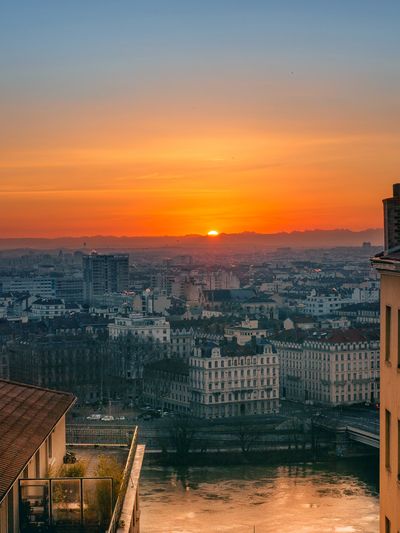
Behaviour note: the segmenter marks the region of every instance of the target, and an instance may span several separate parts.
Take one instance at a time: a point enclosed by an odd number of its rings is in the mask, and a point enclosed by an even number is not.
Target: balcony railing
[[[138,433],[137,428],[135,428],[132,439],[127,461],[125,466],[118,496],[107,533],[115,533],[118,528],[122,510],[126,494],[128,488],[128,484],[130,481],[137,448],[138,437]],[[137,519],[134,516],[133,519]]]
[[[112,517],[114,496],[113,491],[113,481],[112,477],[96,478],[67,478],[34,479],[19,479],[19,501],[20,531],[24,533],[48,531],[56,532],[70,530],[105,532],[108,528]]]
[[[139,515],[137,493],[127,512],[124,504],[128,489],[133,490],[128,485],[139,475],[144,449],[140,448],[139,458],[135,467],[135,459],[138,448],[137,444],[138,438],[137,427],[133,433],[127,460],[124,469],[118,495],[114,495],[113,479],[109,477],[84,477],[74,478],[68,477],[24,479],[19,480],[19,497],[20,529],[21,533],[41,533],[45,531],[57,533],[71,531],[106,533],[115,533],[119,527],[123,526],[121,515],[124,507],[124,513],[130,515],[125,521],[130,522],[135,526],[131,531],[137,531]]]

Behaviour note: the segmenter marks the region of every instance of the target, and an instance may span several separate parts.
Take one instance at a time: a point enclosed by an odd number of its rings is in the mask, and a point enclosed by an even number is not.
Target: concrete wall
[[[25,469],[21,472],[12,489],[0,505],[0,533],[9,533],[9,511],[12,506],[13,512],[13,518],[10,519],[13,523],[13,531],[19,532],[19,479],[30,478],[35,478],[39,472],[39,478],[44,478],[48,476],[49,472],[49,467],[51,467],[51,473],[54,475],[62,464],[66,449],[65,442],[65,416],[60,419],[52,433],[52,456],[53,462],[49,456],[49,439],[46,439],[35,454],[30,459]]]

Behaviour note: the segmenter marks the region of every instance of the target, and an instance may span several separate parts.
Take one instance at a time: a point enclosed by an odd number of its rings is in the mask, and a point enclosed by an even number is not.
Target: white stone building
[[[188,329],[184,328],[180,329],[178,328],[171,331],[170,335],[171,343],[170,352],[172,357],[188,360],[192,354],[195,344],[195,337],[194,330],[191,328]]]
[[[252,339],[257,339],[266,338],[267,334],[267,330],[264,328],[259,328],[259,324],[258,320],[251,320],[247,318],[239,324],[226,327],[224,333],[225,338],[229,341],[231,341],[235,338],[239,346],[243,346],[252,341]]]
[[[39,320],[44,319],[51,319],[62,316],[66,314],[66,308],[65,303],[62,299],[48,298],[39,298],[32,303],[30,313],[30,318]]]
[[[116,338],[123,335],[128,335],[129,333],[140,338],[150,338],[158,341],[162,343],[170,343],[171,338],[170,333],[170,323],[163,317],[150,317],[137,313],[132,313],[127,316],[118,316],[114,318],[114,322],[110,323],[108,327],[110,338]]]
[[[251,353],[250,349],[243,348],[235,351],[234,347],[226,347],[226,354],[221,354],[221,348],[214,345],[206,348],[195,348],[195,353],[190,359],[191,410],[195,416],[212,418],[271,413],[277,413],[279,409],[279,361],[274,349],[271,344],[263,344],[261,353]]]
[[[133,299],[133,311],[141,313],[145,315],[158,314],[166,315],[168,310],[171,306],[171,298],[164,293],[156,291],[150,289],[146,289],[141,293],[136,294]]]
[[[379,338],[377,334],[354,329],[347,330],[334,330],[328,333],[324,332],[308,337],[299,335],[287,337],[282,336],[272,341],[277,351],[281,365],[281,379],[282,395],[288,399],[298,401],[309,401],[332,405],[348,404],[379,401]]]
[[[306,314],[314,316],[321,316],[328,315],[332,314],[339,309],[348,302],[346,300],[342,299],[340,295],[336,293],[326,294],[318,294],[313,290],[307,298],[305,302],[304,311]]]

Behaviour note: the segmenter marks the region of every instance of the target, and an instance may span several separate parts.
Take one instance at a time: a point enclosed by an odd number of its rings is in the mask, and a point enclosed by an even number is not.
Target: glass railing
[[[95,531],[99,532],[106,531],[109,527],[113,512],[113,479],[108,478],[62,478],[40,479],[20,479],[19,484],[19,492],[20,528],[21,532],[63,531],[77,529],[81,531]]]

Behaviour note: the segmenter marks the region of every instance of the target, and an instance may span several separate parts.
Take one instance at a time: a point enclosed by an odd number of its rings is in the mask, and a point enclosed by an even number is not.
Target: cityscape
[[[400,529],[400,211],[398,104],[399,3],[389,0],[379,6],[371,0],[331,3],[258,0],[112,2],[28,2],[20,5],[6,1],[0,23],[2,79],[0,89],[0,443],[0,533],[398,533]]]

